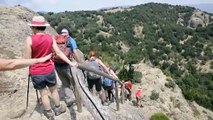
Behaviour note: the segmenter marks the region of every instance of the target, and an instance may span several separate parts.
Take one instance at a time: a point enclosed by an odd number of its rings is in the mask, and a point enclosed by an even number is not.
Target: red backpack
[[[71,52],[70,47],[68,47],[68,45],[67,36],[63,35],[57,35],[54,37],[59,48],[69,59]],[[52,59],[54,63],[60,63],[58,64],[62,63],[66,63],[66,62],[62,60],[59,56],[56,55],[55,51],[53,51],[53,57],[52,58],[54,59]]]

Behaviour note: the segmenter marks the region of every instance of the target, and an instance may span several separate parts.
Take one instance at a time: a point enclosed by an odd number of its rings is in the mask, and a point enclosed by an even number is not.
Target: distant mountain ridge
[[[213,3],[208,3],[210,4],[204,3],[200,4],[187,4],[183,6],[185,6],[194,7],[200,9],[201,11],[210,12],[208,13],[213,13]],[[123,5],[125,6],[120,6],[106,7],[101,8],[97,9],[98,11],[101,10],[105,10],[119,8],[126,8],[133,7],[133,5]]]
[[[186,6],[191,6],[197,8],[198,8],[203,11],[210,12],[208,13],[213,13],[213,4],[211,3],[209,4],[190,4]]]

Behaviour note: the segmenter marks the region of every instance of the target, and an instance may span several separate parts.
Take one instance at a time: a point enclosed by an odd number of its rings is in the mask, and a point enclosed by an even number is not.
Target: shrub
[[[211,61],[210,65],[210,69],[213,69],[213,61]]]
[[[150,96],[150,99],[153,100],[157,100],[159,97],[159,93],[158,93],[154,90],[153,90]]]
[[[176,84],[175,83],[174,81],[170,80],[166,83],[165,84],[166,87],[174,89]]]
[[[165,114],[161,113],[156,113],[151,116],[150,120],[169,120],[169,119]]]
[[[193,113],[194,117],[196,117],[200,115],[200,113],[197,109],[193,109]]]
[[[136,83],[140,83],[141,82],[142,74],[141,72],[135,71],[134,72],[133,79]]]

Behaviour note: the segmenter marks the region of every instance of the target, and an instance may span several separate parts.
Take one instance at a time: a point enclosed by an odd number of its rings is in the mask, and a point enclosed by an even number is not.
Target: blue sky
[[[27,7],[34,10],[35,11],[44,11],[61,12],[66,10],[69,11],[88,10],[96,10],[102,8],[117,6],[122,6],[137,5],[146,3],[150,2],[167,3],[174,5],[178,5],[205,4],[213,4],[213,0],[0,0],[0,6],[11,6],[19,4]]]

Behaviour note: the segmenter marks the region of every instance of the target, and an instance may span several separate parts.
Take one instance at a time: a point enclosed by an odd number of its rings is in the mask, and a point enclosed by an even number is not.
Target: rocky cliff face
[[[141,72],[143,77],[142,77],[141,81],[143,82],[141,83],[142,89],[142,93],[144,97],[143,99],[143,103],[144,107],[141,110],[142,113],[147,113],[143,115],[146,117],[144,118],[148,119],[153,113],[158,112],[162,112],[168,115],[171,119],[178,120],[209,120],[213,119],[213,112],[206,109],[197,105],[195,102],[190,102],[188,101],[183,97],[181,89],[174,83],[171,85],[172,79],[165,76],[160,69],[151,67],[142,62],[139,64],[135,65],[135,70]],[[155,94],[155,96],[159,96],[160,97],[155,97],[155,99],[151,98],[150,96]],[[172,87],[168,87],[170,86],[174,86]],[[167,84],[170,83],[170,85]]]

